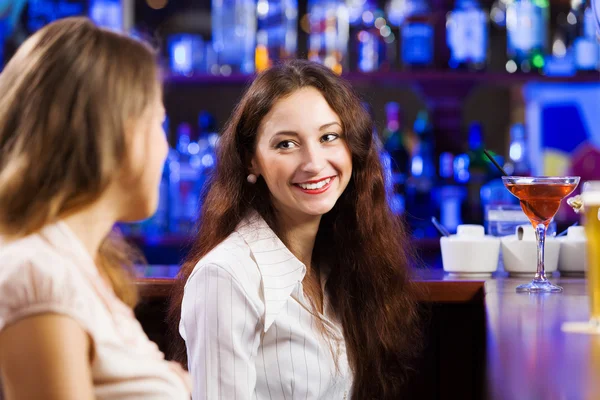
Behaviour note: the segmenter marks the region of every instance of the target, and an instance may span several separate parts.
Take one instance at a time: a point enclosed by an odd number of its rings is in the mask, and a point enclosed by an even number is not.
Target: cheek
[[[295,164],[292,157],[288,156],[283,157],[279,156],[268,157],[262,159],[260,165],[262,174],[270,189],[270,190],[275,191],[284,186],[286,186],[292,177],[295,169]]]
[[[166,138],[163,132],[157,131],[150,134],[151,140],[148,141],[149,146],[147,156],[150,159],[145,162],[150,161],[153,165],[153,167],[158,168],[162,168],[167,157],[169,148]]]
[[[332,161],[340,171],[347,174],[352,171],[352,156],[350,150],[345,146],[340,146],[332,157]]]

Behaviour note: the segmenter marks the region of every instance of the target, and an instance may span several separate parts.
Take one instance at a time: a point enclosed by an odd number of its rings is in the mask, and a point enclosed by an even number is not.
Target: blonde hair
[[[127,149],[124,129],[128,121],[139,118],[160,92],[154,51],[145,44],[117,33],[101,29],[85,18],[67,18],[48,25],[33,35],[21,46],[0,75],[0,152],[0,235],[11,238],[21,237],[37,231],[42,227],[93,203],[107,188],[127,160]],[[116,294],[126,303],[133,305],[137,298],[129,276],[134,254],[121,238],[109,235],[101,245],[97,265],[111,282]]]

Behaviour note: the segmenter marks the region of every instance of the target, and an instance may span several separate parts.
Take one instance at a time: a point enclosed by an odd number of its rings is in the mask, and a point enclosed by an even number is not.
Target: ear
[[[261,170],[259,165],[257,161],[255,156],[253,156],[250,161],[250,164],[248,168],[250,173],[256,175],[257,177],[261,175]]]

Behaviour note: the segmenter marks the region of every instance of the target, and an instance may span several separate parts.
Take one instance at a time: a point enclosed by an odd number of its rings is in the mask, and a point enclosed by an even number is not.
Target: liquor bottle
[[[506,20],[507,34],[507,53],[509,60],[506,66],[507,71],[512,72],[519,70],[523,72],[538,71],[543,69],[545,62],[545,56],[548,51],[549,9],[549,0],[515,0],[507,6]]]
[[[88,14],[91,20],[98,26],[120,32],[124,29],[123,12],[123,6],[121,0],[90,0],[88,6]]]
[[[256,20],[256,11],[257,5],[255,0],[212,0],[212,34],[213,46],[216,57],[216,64],[211,67],[211,73],[218,75],[228,75],[235,73],[250,74],[254,72],[255,60]]]
[[[189,124],[183,123],[178,127],[177,134],[178,139],[176,148],[177,152],[175,158],[168,163],[170,168],[169,175],[169,185],[170,197],[172,201],[170,209],[170,217],[169,226],[174,233],[183,234],[189,234],[193,228],[199,211],[199,203],[200,189],[199,185],[201,170],[201,160],[199,156],[199,144],[190,140],[191,132],[191,128]]]
[[[428,112],[422,109],[417,115],[413,128],[418,140],[416,147],[411,156],[410,165],[410,174],[413,181],[423,190],[429,190],[435,181],[436,171],[434,160],[434,143],[433,128],[430,121]]]
[[[461,208],[462,202],[465,197],[465,187],[455,182],[454,163],[454,157],[451,153],[445,152],[440,155],[439,168],[440,183],[437,189],[437,197],[440,213],[440,221],[442,225],[448,229],[450,233],[456,232],[458,225],[462,224],[462,212]]]
[[[407,177],[408,168],[410,156],[402,127],[401,112],[399,104],[395,102],[388,102],[385,107],[386,115],[386,125],[383,134],[384,146],[390,158],[391,181],[393,205],[392,209],[397,214],[403,213],[405,202],[405,184]]]
[[[574,56],[576,68],[583,71],[594,71],[599,69],[600,65],[600,45],[597,40],[596,29],[596,22],[594,16],[594,12],[589,1],[583,0],[578,7],[574,8],[569,14],[567,18],[575,16],[576,36],[573,43]]]
[[[520,176],[529,176],[531,173],[531,166],[529,162],[527,141],[526,143],[525,126],[521,123],[515,123],[510,128],[510,137],[509,154],[511,175]]]
[[[383,134],[384,146],[389,153],[392,159],[392,168],[393,172],[396,177],[394,181],[399,183],[405,181],[408,171],[410,156],[409,150],[407,147],[407,143],[402,126],[400,105],[395,102],[388,102],[385,107],[386,117],[386,125]]]
[[[406,12],[400,29],[401,57],[401,61],[404,66],[408,68],[417,67],[429,67],[433,63],[434,55],[434,32],[433,17],[428,0],[406,0]]]
[[[322,64],[339,74],[348,67],[347,53],[349,38],[349,17],[347,7],[343,0],[309,0],[308,5],[309,14],[308,57],[309,60]]]
[[[298,4],[297,0],[258,0],[257,5],[257,28],[256,41],[255,64],[257,72],[261,72],[281,60],[296,58],[297,48],[297,32]]]
[[[468,210],[465,216],[466,223],[482,223],[483,217],[480,194],[481,188],[486,182],[488,173],[489,163],[487,157],[484,152],[484,147],[482,127],[479,122],[472,122],[469,127],[468,132],[468,139],[469,149],[467,153],[469,158],[469,180],[467,184],[467,196]]]
[[[450,56],[449,65],[451,68],[475,70],[481,70],[485,68],[487,60],[488,34],[488,17],[486,13],[482,8],[477,0],[456,0],[455,7],[453,11],[448,14],[446,26],[447,32],[447,40],[450,51]]]
[[[418,142],[411,156],[410,162],[409,175],[406,182],[406,204],[407,212],[411,217],[410,223],[413,228],[413,234],[417,237],[425,237],[431,235],[436,230],[431,228],[430,218],[435,213],[435,207],[433,203],[432,192],[436,177],[436,168],[434,162],[434,142],[433,131],[427,111],[423,110],[418,113],[413,129],[418,138]]]
[[[202,200],[203,195],[208,188],[207,185],[213,172],[216,162],[216,148],[218,143],[219,137],[216,127],[216,122],[212,114],[206,111],[202,111],[199,115],[198,119],[199,131],[198,139],[199,149],[199,155],[201,162],[201,169],[198,184],[201,196],[199,197]]]
[[[490,20],[496,27],[500,28],[504,28],[506,25],[506,11],[507,7],[506,0],[494,0],[491,7],[490,12]]]
[[[395,53],[394,43],[391,37],[392,32],[385,19],[383,11],[378,8],[375,0],[366,0],[357,4],[349,10],[350,22],[350,38],[349,61],[352,69],[363,72],[385,71],[390,69]],[[351,2],[348,4],[355,4]]]
[[[208,73],[209,69],[209,64],[206,44],[201,35],[183,33],[181,34],[169,35],[167,38],[167,44],[169,55],[169,66],[170,70],[173,74],[180,75],[189,76],[195,73],[202,74]]]

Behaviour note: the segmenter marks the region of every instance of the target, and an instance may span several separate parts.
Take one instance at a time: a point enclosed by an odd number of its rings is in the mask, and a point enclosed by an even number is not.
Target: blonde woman
[[[138,220],[152,215],[157,205],[159,179],[168,148],[161,125],[165,116],[154,53],[143,44],[118,34],[97,28],[86,18],[70,18],[48,25],[25,42],[0,75],[0,237],[0,373],[5,399],[190,399],[187,375],[173,363],[165,361],[163,355],[144,333],[130,307],[135,301],[135,292],[123,267],[128,261],[127,247],[110,235],[114,222]]]

